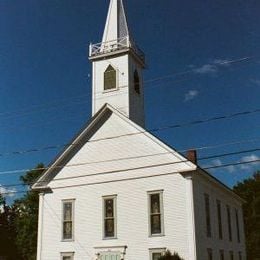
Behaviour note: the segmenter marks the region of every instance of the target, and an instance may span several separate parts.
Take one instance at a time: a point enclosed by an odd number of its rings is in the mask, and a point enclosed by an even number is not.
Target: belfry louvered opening
[[[117,78],[116,71],[110,64],[105,71],[104,76],[104,90],[109,90],[118,88],[117,87]]]

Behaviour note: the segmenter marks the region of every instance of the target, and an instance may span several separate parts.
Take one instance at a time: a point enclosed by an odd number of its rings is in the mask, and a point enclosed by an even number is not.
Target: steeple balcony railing
[[[140,58],[143,63],[145,63],[145,56],[142,50],[136,45],[131,43],[129,36],[125,36],[127,37],[118,38],[118,39],[106,42],[96,43],[98,44],[90,44],[89,51],[89,56],[92,57],[96,57],[100,55],[103,55],[122,50],[130,49]]]

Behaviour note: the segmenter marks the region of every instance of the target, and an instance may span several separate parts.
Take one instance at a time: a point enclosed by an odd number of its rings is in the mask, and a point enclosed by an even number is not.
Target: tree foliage
[[[34,191],[29,190],[22,198],[16,200],[13,205],[12,208],[15,216],[14,223],[16,231],[16,237],[15,239],[18,252],[21,260],[36,260],[37,242],[37,237],[38,215],[38,193]],[[34,170],[28,171],[25,175],[20,177],[20,180],[26,185],[30,185],[35,182],[38,177],[42,174],[44,166],[43,164],[39,164]]]
[[[185,260],[179,256],[178,253],[174,252],[173,255],[168,249],[165,254],[158,259],[161,260]]]
[[[248,259],[260,259],[260,231],[259,233],[260,227],[260,170],[254,174],[252,178],[247,179],[242,182],[238,183],[234,188],[234,190],[239,196],[245,200],[243,207],[243,211],[245,224],[245,233],[246,239],[247,253]]]
[[[15,238],[16,234],[14,224],[14,215],[11,207],[7,205],[4,197],[0,194],[0,256],[4,256],[9,258],[6,259],[10,260],[13,260],[18,259],[17,256],[16,252],[17,252],[14,238]]]

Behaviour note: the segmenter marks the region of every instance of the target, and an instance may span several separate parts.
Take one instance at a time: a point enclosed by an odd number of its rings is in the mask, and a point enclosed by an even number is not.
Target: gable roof
[[[150,139],[155,143],[163,148],[168,152],[172,154],[176,157],[187,166],[185,171],[192,171],[196,170],[197,166],[189,161],[175,150],[167,145],[156,137],[132,121],[123,114],[108,104],[105,104],[91,119],[83,128],[72,140],[69,146],[64,149],[54,160],[47,168],[47,170],[38,179],[32,187],[32,189],[37,190],[43,190],[48,189],[48,185],[67,163],[70,159],[74,157],[78,152],[90,139],[106,121],[112,114],[116,114],[121,119],[136,130],[136,133],[128,134],[129,136],[139,134],[139,133],[144,135]],[[103,139],[113,139],[121,136],[122,135],[118,135],[114,137],[106,137]],[[125,136],[124,133],[122,136]]]
[[[73,138],[69,146],[59,153],[57,157],[50,164],[47,169],[38,179],[32,187],[33,190],[41,190],[48,191],[51,189],[48,185],[63,168],[67,165],[68,161],[76,155],[84,145],[88,143],[91,138],[105,123],[111,116],[113,114],[115,114],[127,124],[134,128],[136,131],[132,133],[113,136],[109,137],[105,137],[102,139],[97,140],[104,140],[117,138],[125,136],[133,136],[137,134],[143,134],[170,154],[174,155],[179,161],[187,166],[179,173],[185,174],[192,174],[196,173],[202,176],[215,185],[223,189],[235,198],[242,203],[244,202],[234,191],[213,176],[207,171],[202,168],[198,165],[190,161],[184,156],[179,153],[173,148],[166,144],[157,137],[156,137],[132,121],[123,114],[108,104],[105,104],[84,126],[80,132]],[[174,172],[161,174],[164,175],[172,174]],[[166,163],[161,165],[166,165],[170,163]],[[158,166],[156,164],[150,167]],[[73,178],[77,178],[77,176],[73,176]],[[78,165],[85,165],[83,163]],[[113,171],[109,172],[113,174]],[[175,162],[171,163],[174,164]]]

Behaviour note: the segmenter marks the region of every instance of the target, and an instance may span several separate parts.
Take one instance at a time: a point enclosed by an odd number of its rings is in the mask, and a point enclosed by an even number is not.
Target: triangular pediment
[[[120,181],[126,179],[132,179],[167,174],[196,170],[196,166],[180,154],[165,144],[112,107],[106,103],[100,110],[91,120],[83,130],[74,139],[69,147],[63,151],[34,185],[33,189],[60,188],[69,183],[71,187],[79,185],[103,182]]]

